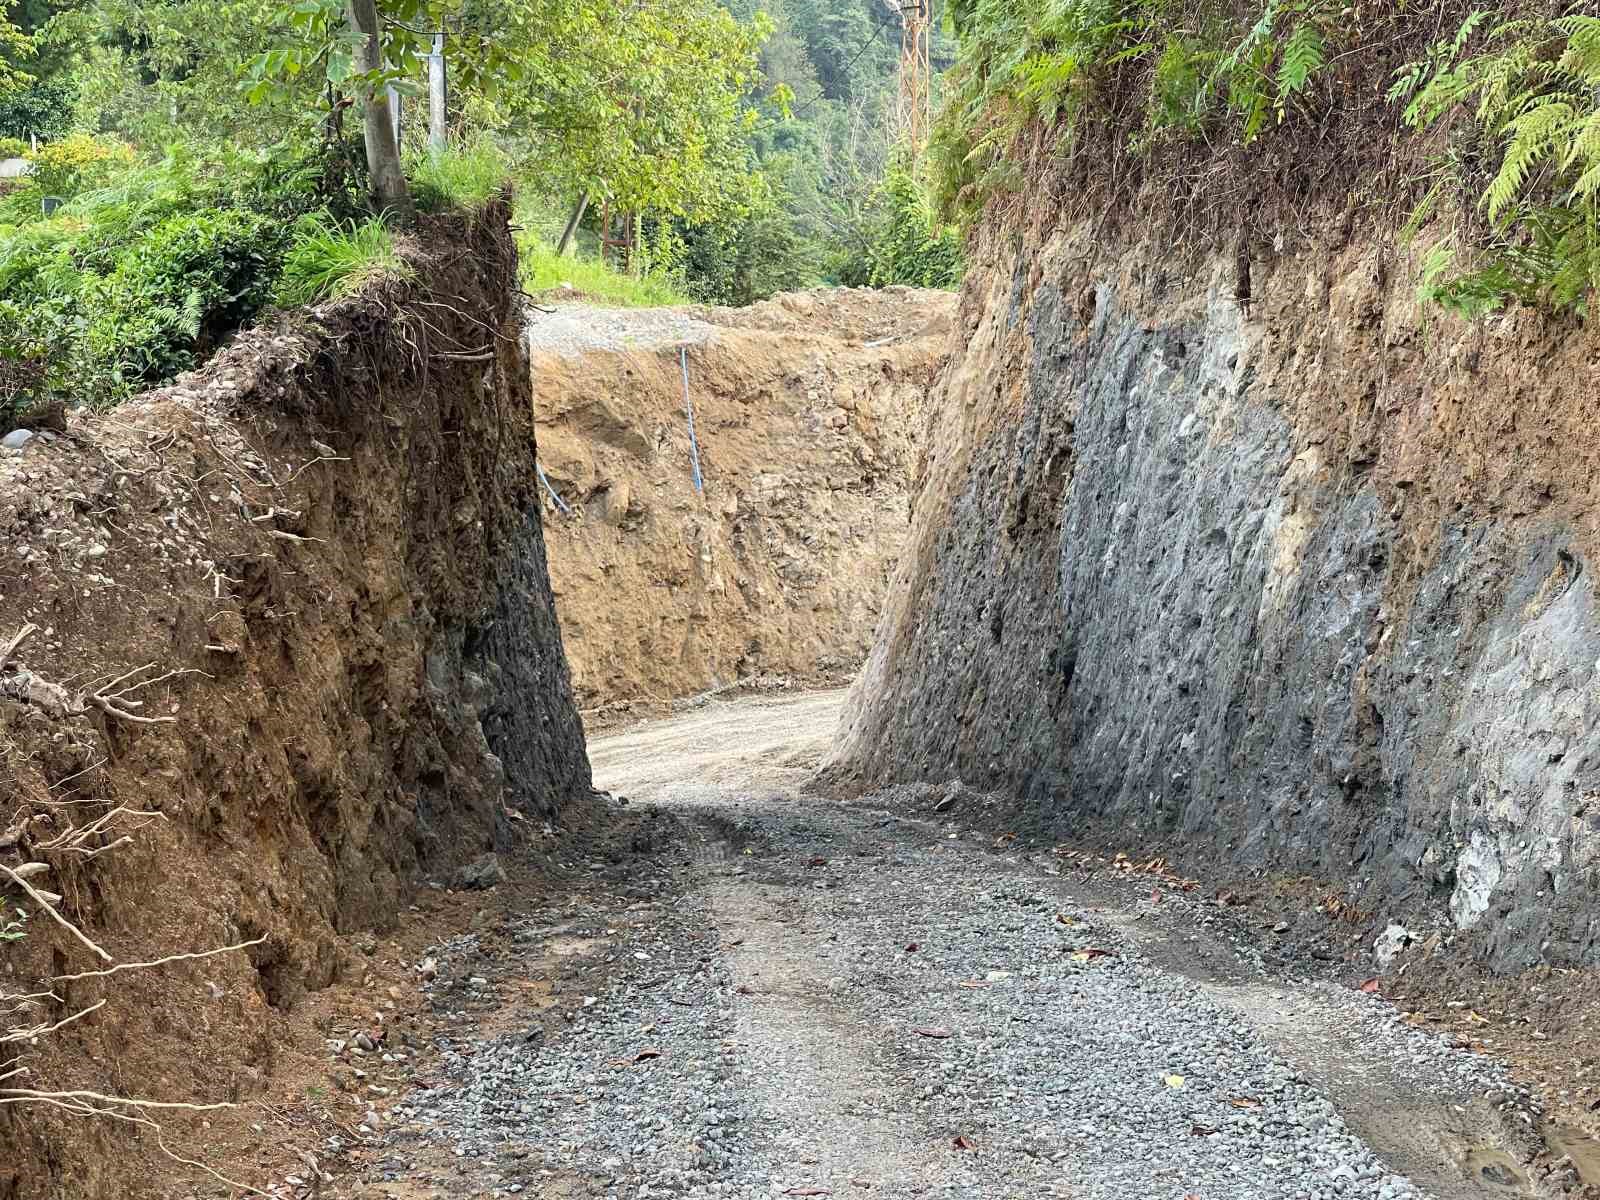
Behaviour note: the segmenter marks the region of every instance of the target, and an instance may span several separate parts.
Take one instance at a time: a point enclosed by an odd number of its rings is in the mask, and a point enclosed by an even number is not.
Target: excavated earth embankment
[[[1180,260],[1147,220],[1078,219],[1039,200],[1027,229],[997,219],[980,240],[958,318],[958,351],[931,406],[912,535],[878,643],[855,691],[834,770],[846,776],[948,779],[1018,793],[1044,822],[1261,873],[1316,874],[1380,929],[1391,920],[1503,969],[1600,961],[1600,627],[1592,565],[1600,548],[1600,352],[1591,329],[1518,307],[1469,325],[1419,307],[1411,262],[1342,221],[1309,238],[1291,226]]]
[[[32,910],[22,940],[5,945],[0,993],[54,991],[8,1007],[6,1026],[47,1025],[92,1008],[51,1037],[0,1045],[0,1086],[201,1104],[248,1102],[246,1107],[197,1115],[108,1104],[113,1116],[90,1121],[42,1103],[0,1106],[0,1198],[172,1196],[153,1132],[120,1117],[162,1117],[173,1148],[262,1176],[318,1178],[287,1147],[321,1142],[280,1104],[297,1055],[328,1055],[306,1012],[331,984],[359,990],[359,1028],[381,1043],[393,995],[363,987],[370,952],[421,872],[439,877],[526,838],[590,792],[589,771],[545,571],[527,368],[506,211],[497,205],[469,221],[435,220],[407,248],[423,284],[386,286],[245,335],[202,371],[103,415],[72,415],[67,430],[0,453],[0,647],[34,626],[0,668],[0,864],[60,898],[59,909],[106,953],[103,959],[14,890],[4,897]],[[98,978],[59,977],[241,943],[242,951]],[[330,1118],[325,1144],[344,1143],[360,1112]]]
[[[551,573],[578,700],[586,710],[646,706],[739,684],[843,682],[865,657],[908,526],[909,496],[925,399],[946,352],[956,297],[944,292],[893,287],[882,291],[832,289],[786,295],[751,308],[627,311],[568,306],[532,316],[528,329],[541,460],[552,489],[569,512],[547,496],[546,521]],[[703,487],[692,477],[697,448]]]

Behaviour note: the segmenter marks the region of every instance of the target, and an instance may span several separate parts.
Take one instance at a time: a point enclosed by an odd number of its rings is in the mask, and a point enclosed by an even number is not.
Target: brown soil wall
[[[27,622],[39,627],[0,673],[0,864],[47,863],[35,883],[65,896],[60,908],[118,961],[137,961],[264,938],[246,951],[103,979],[61,983],[16,1019],[52,1021],[106,999],[105,1007],[17,1054],[0,1053],[0,1071],[27,1068],[7,1085],[250,1107],[169,1123],[169,1140],[187,1153],[227,1145],[268,1154],[278,1137],[262,1107],[309,998],[334,981],[362,978],[346,934],[390,927],[406,887],[424,871],[437,877],[589,795],[588,767],[549,592],[534,479],[534,432],[506,212],[497,205],[469,222],[438,220],[405,248],[424,284],[382,288],[245,335],[201,372],[103,415],[73,414],[67,431],[0,454],[0,645]],[[0,1107],[0,1198],[171,1196],[151,1134],[122,1122],[85,1120],[36,1104]],[[0,947],[0,992],[103,964],[36,912],[22,941]],[[183,673],[129,695],[143,724],[74,701],[82,693],[145,663]],[[63,831],[112,810],[133,842],[90,859],[50,846]],[[368,1023],[385,1019],[377,996]]]
[[[542,463],[571,514],[546,504],[551,572],[578,699],[585,709],[654,704],[738,684],[842,682],[865,657],[908,526],[908,498],[927,395],[947,347],[953,294],[892,288],[885,291],[830,290],[788,295],[746,310],[694,310],[668,315],[595,312],[594,323],[618,326],[607,342],[644,341],[636,347],[550,346],[534,321],[534,388]],[[694,491],[679,347],[685,345],[705,492]]]

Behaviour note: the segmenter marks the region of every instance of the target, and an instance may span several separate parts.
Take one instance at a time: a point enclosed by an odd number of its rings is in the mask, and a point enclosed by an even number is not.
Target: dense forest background
[[[953,286],[961,268],[956,233],[939,227],[893,120],[900,42],[899,12],[879,0],[129,0],[17,0],[0,11],[0,417],[11,423],[69,402],[108,403],[191,367],[260,313],[348,292],[378,277],[406,272],[395,238],[422,235],[418,213],[479,205],[513,187],[526,290],[563,290],[613,303],[748,303],[783,290],[823,284]],[[428,81],[437,32],[449,80],[442,127],[430,131]],[[948,65],[953,47],[941,37],[935,56]],[[574,237],[562,238],[570,217],[581,210]]]

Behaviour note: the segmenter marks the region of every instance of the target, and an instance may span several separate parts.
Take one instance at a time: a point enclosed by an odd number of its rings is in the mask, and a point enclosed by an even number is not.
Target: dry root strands
[[[148,663],[114,678],[95,680],[94,685],[73,693],[63,686],[42,679],[27,671],[20,671],[8,677],[0,675],[0,693],[42,708],[58,716],[80,716],[94,708],[119,720],[142,724],[172,724],[177,720],[172,716],[147,716],[133,711],[144,707],[144,699],[134,697],[140,691],[185,675],[207,673],[195,668],[175,669],[152,675],[147,673],[158,671],[158,663]],[[0,654],[1,673],[22,643],[39,628],[25,623]]]
[[[106,977],[127,970],[147,969],[175,962],[205,959],[221,954],[248,948],[264,943],[268,938],[264,935],[255,939],[207,951],[173,955],[147,962],[117,964],[105,970],[55,976],[52,982],[66,982],[92,978]]]
[[[146,699],[137,694],[181,676],[206,672],[190,669],[161,670],[152,662],[113,677],[105,675],[73,691],[23,670],[4,674],[16,651],[38,628],[26,623],[0,651],[0,694],[40,707],[55,716],[81,716],[93,709],[115,719],[140,724],[171,724],[176,717],[140,714]],[[266,1197],[270,1194],[225,1176],[204,1163],[178,1154],[165,1142],[163,1126],[150,1114],[165,1112],[205,1113],[237,1107],[229,1103],[200,1104],[111,1096],[87,1090],[52,1090],[0,1085],[0,1107],[29,1104],[55,1108],[77,1117],[111,1119],[150,1130],[162,1154],[171,1161],[203,1173],[241,1194]],[[162,813],[116,805],[83,824],[72,824],[48,840],[33,845],[28,831],[35,818],[21,812],[11,827],[0,827],[0,849],[77,854],[86,860],[133,843],[132,833],[153,821],[166,819]],[[176,962],[203,959],[261,944],[266,937],[206,951],[169,955],[148,962],[120,963],[56,909],[62,897],[36,888],[28,881],[50,871],[48,861],[28,861],[13,867],[0,864],[0,881],[18,888],[42,912],[104,963],[113,964],[106,969],[59,976],[55,983],[107,977],[126,971],[153,968]],[[32,1044],[106,1007],[105,998],[56,1020],[39,1019],[45,1002],[61,1002],[52,990],[10,995],[0,990],[0,1050]],[[0,1065],[0,1084],[15,1083],[30,1073],[28,1066],[19,1064],[11,1051]],[[46,801],[58,812],[85,801]]]
[[[178,1110],[190,1112],[209,1112],[236,1107],[231,1104],[200,1105],[105,1096],[91,1091],[48,1092],[17,1088],[0,1088],[0,1105],[32,1103],[61,1109],[71,1114],[84,1117],[102,1117],[140,1126],[151,1131],[160,1150],[169,1160],[202,1172],[227,1186],[247,1195],[271,1198],[270,1194],[223,1175],[205,1163],[179,1155],[168,1146],[164,1139],[162,1125],[147,1114],[149,1110]],[[1,1081],[18,1072],[0,1075]]]
[[[0,1031],[0,1045],[33,1041],[54,1032],[103,1007],[108,1002],[103,999],[54,1023],[14,1026]],[[12,1075],[25,1074],[27,1068],[17,1068],[1,1078],[8,1078]],[[0,997],[0,1000],[23,999],[19,997]],[[42,998],[36,994],[28,999]],[[44,994],[54,999],[53,994]]]
[[[34,902],[36,906],[104,962],[114,961],[111,955],[81,932],[75,925],[57,912],[46,896],[33,887],[15,870],[0,864],[0,874],[7,878],[24,892]]]
[[[176,718],[172,716],[154,717],[139,715],[129,710],[143,708],[144,700],[131,698],[135,692],[185,675],[206,673],[195,668],[171,670],[148,679],[138,679],[143,674],[157,669],[157,664],[149,663],[130,671],[95,689],[80,696],[80,704],[91,705],[118,719],[135,723],[152,724],[175,724]]]

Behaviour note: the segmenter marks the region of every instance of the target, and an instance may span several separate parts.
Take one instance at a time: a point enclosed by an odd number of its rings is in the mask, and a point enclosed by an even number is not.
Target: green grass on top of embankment
[[[592,235],[581,234],[572,254],[564,256],[555,252],[567,214],[531,194],[518,195],[514,219],[522,285],[528,293],[558,300],[568,296],[614,307],[663,307],[691,302],[680,274],[642,265],[637,273],[616,269],[599,259]]]
[[[0,198],[0,434],[62,404],[111,405],[199,365],[230,336],[272,307],[288,308],[344,296],[385,280],[409,279],[388,214],[372,214],[364,190],[336,172],[326,155],[306,149],[245,154],[217,145],[174,145],[158,156],[142,158],[129,146],[104,138],[75,134],[31,151],[33,172]],[[414,155],[407,165],[417,203],[422,211],[475,210],[507,190],[508,165],[497,150],[482,141]],[[46,214],[45,197],[60,205]]]
[[[558,255],[552,246],[536,236],[519,236],[519,260],[523,286],[529,293],[566,293],[569,286],[573,297],[617,307],[656,307],[689,303],[688,298],[668,276],[652,272],[635,276],[588,257]]]

